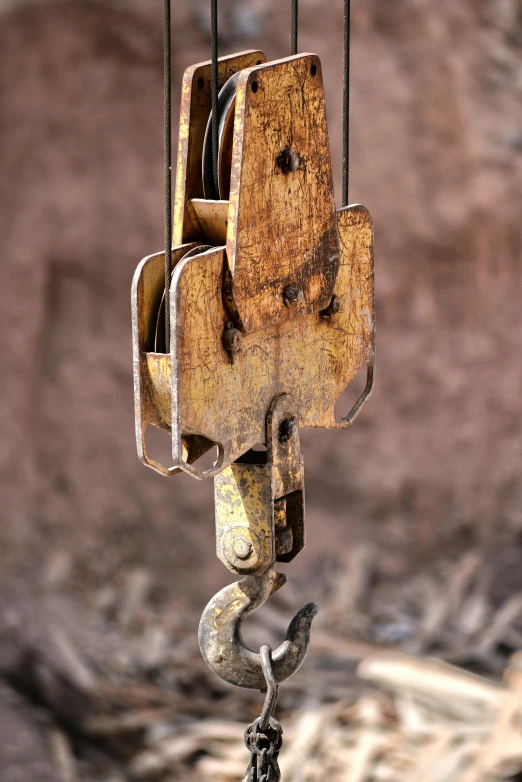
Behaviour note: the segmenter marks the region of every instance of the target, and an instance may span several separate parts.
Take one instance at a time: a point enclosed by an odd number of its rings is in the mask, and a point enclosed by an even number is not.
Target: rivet
[[[332,297],[328,307],[320,312],[320,316],[324,319],[330,319],[341,310],[341,300],[335,293]]]
[[[238,559],[245,560],[249,557],[252,551],[252,545],[248,539],[241,537],[239,537],[234,540],[232,548],[235,555]]]

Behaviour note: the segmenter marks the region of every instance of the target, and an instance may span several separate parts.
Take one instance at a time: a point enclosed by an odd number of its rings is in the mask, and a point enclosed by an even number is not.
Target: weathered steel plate
[[[320,59],[314,54],[305,54],[242,70],[237,86],[227,239],[227,256],[233,281],[233,298],[238,320],[247,333],[258,331],[325,308],[332,295],[339,264],[339,247],[336,226],[332,174]],[[283,292],[288,285],[299,291],[299,297],[292,306],[285,306]],[[292,153],[295,170],[285,170],[281,155]]]
[[[242,348],[232,364],[222,345],[223,328],[228,318],[224,309],[222,285],[225,248],[214,249],[180,262],[174,271],[171,295],[172,339],[172,431],[174,464],[198,477],[204,477],[203,473],[184,459],[184,439],[187,434],[201,435],[218,444],[220,452],[218,463],[204,475],[215,474],[239,457],[255,444],[265,440],[265,420],[271,402],[278,393],[290,393],[299,411],[299,425],[328,428],[349,426],[354,415],[340,422],[335,420],[334,405],[343,390],[365,363],[373,368],[374,338],[373,231],[370,215],[363,206],[353,206],[337,212],[341,255],[335,291],[341,301],[341,311],[328,320],[315,313],[255,333],[243,335]],[[161,382],[156,373],[154,381],[158,393],[165,394],[169,382]],[[170,372],[170,368],[160,359],[156,370]],[[162,410],[169,400],[165,397],[156,407]],[[361,402],[369,395],[371,379]]]
[[[138,455],[142,463],[163,474],[169,476],[181,471],[177,466],[166,467],[147,455],[145,438],[147,427],[153,425],[167,432],[171,432],[171,406],[172,364],[170,354],[152,352],[154,345],[157,315],[164,291],[164,252],[144,258],[135,271],[132,287],[133,360],[135,412],[135,426]],[[195,461],[213,445],[200,436],[183,437],[182,449],[187,462]],[[185,254],[197,245],[193,243],[175,248],[172,252],[172,268],[176,265]]]
[[[173,242],[175,246],[200,236],[200,228],[189,205],[190,199],[203,198],[202,165],[203,142],[211,108],[211,62],[207,61],[189,67],[183,75],[180,115],[173,228]],[[218,64],[218,86],[221,88],[231,75],[239,71],[266,61],[265,55],[259,51],[246,51],[220,58]]]

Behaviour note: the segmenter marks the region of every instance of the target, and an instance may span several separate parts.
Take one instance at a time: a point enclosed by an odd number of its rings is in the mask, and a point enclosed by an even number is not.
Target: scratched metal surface
[[[264,64],[243,71],[238,78],[226,250],[233,283],[232,294],[238,322],[246,332],[257,331],[324,308],[331,298],[339,265],[339,242],[336,228],[333,183],[320,58],[310,53],[297,56]],[[291,307],[285,305],[283,293],[287,286],[293,286],[300,294]]]
[[[182,466],[182,435],[186,432],[201,434],[221,445],[222,453],[218,469],[232,462],[256,443],[265,441],[265,417],[273,398],[279,393],[291,393],[299,410],[299,425],[315,427],[344,427],[345,423],[335,421],[334,402],[365,362],[372,362],[374,349],[373,256],[373,235],[371,219],[365,207],[355,206],[338,212],[341,259],[335,290],[341,301],[341,310],[330,319],[323,319],[319,313],[307,315],[277,326],[243,336],[241,347],[232,364],[220,341],[227,316],[224,306],[222,289],[224,249],[219,248],[181,262],[175,270],[172,291],[173,376],[172,425],[174,459]]]

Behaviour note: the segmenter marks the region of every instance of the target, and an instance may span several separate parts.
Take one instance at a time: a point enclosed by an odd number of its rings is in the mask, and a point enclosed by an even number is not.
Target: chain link
[[[268,726],[263,730],[260,725],[262,716],[258,716],[245,732],[245,745],[251,753],[251,757],[243,782],[280,782],[281,775],[278,763],[278,757],[282,744],[282,738],[283,730],[280,724],[274,717],[270,718]]]
[[[247,729],[245,733],[245,744],[251,755],[250,761],[243,782],[280,782],[281,775],[278,763],[278,757],[283,741],[282,737],[283,731],[281,725],[273,716],[277,702],[278,690],[272,667],[271,650],[268,645],[263,645],[260,650],[260,654],[263,671],[267,685],[265,702],[261,713]]]

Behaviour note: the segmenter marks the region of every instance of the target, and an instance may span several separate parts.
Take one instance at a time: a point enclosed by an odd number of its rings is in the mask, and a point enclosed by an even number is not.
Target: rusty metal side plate
[[[135,426],[138,455],[141,462],[163,474],[170,475],[180,471],[176,468],[167,469],[147,456],[145,437],[147,426],[151,424],[166,431],[170,431],[171,402],[171,355],[153,353],[156,319],[164,289],[164,279],[165,257],[164,253],[157,253],[143,259],[138,266],[133,277],[131,300],[132,306],[134,396],[135,404]],[[186,244],[172,250],[172,266],[173,269],[186,252],[196,245]]]
[[[324,94],[320,60],[316,55],[303,54],[244,70],[239,77],[237,89],[227,241],[227,255],[233,280],[233,299],[238,318],[247,334],[326,308],[332,295],[339,265],[339,250]],[[289,286],[299,292],[299,298],[290,306],[285,306],[283,291]],[[284,168],[284,154],[293,155],[293,169]]]
[[[211,62],[207,61],[192,66],[185,71],[182,84],[175,196],[173,242],[174,246],[199,236],[201,231],[193,213],[187,203],[191,198],[203,198],[202,170],[202,153],[204,136],[211,109]],[[218,66],[218,84],[220,88],[233,73],[266,61],[265,55],[259,51],[247,51],[219,58]]]
[[[220,445],[220,455],[216,466],[204,475],[216,474],[258,442],[265,442],[265,418],[273,398],[279,393],[291,393],[299,412],[299,426],[346,428],[354,417],[337,423],[334,413],[334,403],[364,363],[374,364],[373,230],[370,215],[363,206],[353,206],[337,212],[341,253],[341,260],[335,291],[341,301],[341,311],[329,320],[322,319],[319,313],[307,315],[281,325],[243,336],[242,348],[232,365],[222,345],[223,328],[227,318],[223,305],[222,281],[225,252],[223,248],[214,249],[179,263],[174,272],[171,296],[172,336],[172,431],[174,464],[197,477],[205,477],[202,472],[184,461],[182,438],[185,433],[201,434]]]

